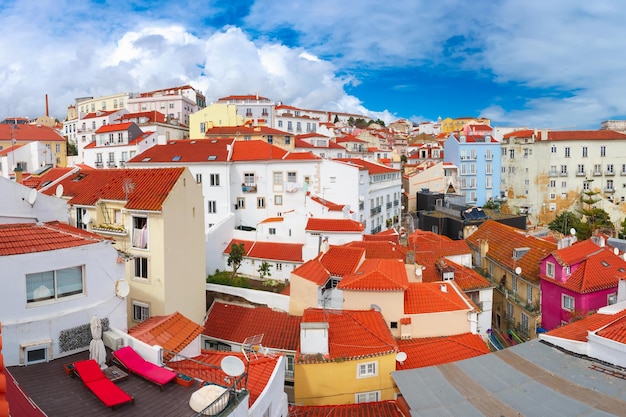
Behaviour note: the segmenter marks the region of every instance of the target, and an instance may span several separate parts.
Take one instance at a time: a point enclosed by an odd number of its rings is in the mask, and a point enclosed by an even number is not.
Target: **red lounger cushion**
[[[160,385],[166,384],[176,378],[177,373],[173,371],[163,368],[143,359],[131,346],[126,346],[114,352],[113,354],[129,371]]]
[[[133,401],[133,398],[106,377],[95,360],[90,360],[77,361],[74,364],[75,370],[87,388],[91,390],[107,407],[112,407]]]

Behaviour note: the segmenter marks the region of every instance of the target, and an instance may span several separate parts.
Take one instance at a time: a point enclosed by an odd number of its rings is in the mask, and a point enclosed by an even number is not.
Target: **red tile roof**
[[[233,239],[223,251],[224,254],[229,254],[231,250],[232,244],[236,244],[243,243],[246,257],[259,259],[278,260],[290,262],[302,262],[302,248],[305,244],[280,243],[276,242],[254,241],[248,241]]]
[[[572,140],[588,141],[589,140],[626,140],[626,134],[611,130],[576,130],[574,131],[548,131],[548,136],[547,140],[551,141]],[[538,133],[541,138],[541,130]]]
[[[327,322],[329,326],[328,331],[328,342],[329,354],[321,360],[318,355],[300,355],[295,359],[300,362],[309,363],[324,361],[331,361],[339,358],[350,360],[395,353],[397,350],[397,345],[381,313],[374,310],[340,310],[326,311],[322,309],[310,308],[304,311],[302,319],[303,323]]]
[[[289,153],[285,155],[284,160],[317,160],[322,159],[322,158],[309,151],[305,152],[300,151],[302,152],[289,152]]]
[[[380,164],[356,158],[337,158],[333,160],[351,164],[352,165],[357,166],[363,169],[367,169],[370,175],[401,172],[397,169],[396,169]]]
[[[249,399],[248,406],[251,407],[266,388],[276,367],[279,356],[272,357],[260,355],[256,358],[251,355],[249,363],[242,353],[236,352],[226,352],[203,350],[201,355],[192,358],[194,362],[187,360],[168,362],[167,365],[176,371],[183,372],[192,377],[209,382],[212,382],[223,386],[225,379],[228,375],[221,371],[221,361],[227,356],[233,356],[237,357],[247,365],[247,389],[249,392]],[[201,364],[213,365],[210,369],[206,369]]]
[[[390,400],[386,401],[354,404],[329,405],[321,406],[307,406],[289,405],[289,417],[405,417],[399,409],[395,401]]]
[[[335,140],[336,143],[348,143],[346,142],[355,143],[367,143],[367,141],[360,139],[355,136],[348,134],[342,137],[336,137]]]
[[[393,229],[387,229],[375,234],[363,234],[363,241],[388,241],[393,242],[399,245],[400,235],[396,229],[392,228]]]
[[[626,317],[621,317],[603,328],[597,331],[597,335],[614,341],[622,344],[622,345],[626,344]]]
[[[333,246],[332,245],[326,253],[321,253],[317,258],[323,267],[333,275],[342,277],[343,276],[355,272],[358,267],[364,258],[365,253],[364,249]]]
[[[292,351],[297,350],[300,333],[300,327],[301,317],[264,307],[248,307],[215,301],[209,310],[204,326],[203,335],[227,342],[242,344],[246,338],[260,334],[264,335],[260,345],[268,348]]]
[[[27,141],[36,141],[53,142],[51,141],[65,142],[66,139],[55,130],[49,127],[40,125],[20,124],[0,124],[0,140],[5,141],[10,141],[13,139],[18,142]]]
[[[126,123],[122,123],[110,124],[104,125],[97,129],[95,133],[97,134],[111,132],[125,131],[129,129],[135,123],[131,122],[124,122]]]
[[[484,277],[472,269],[463,266],[444,258],[440,258],[437,262],[437,266],[440,268],[450,267],[454,268],[454,281],[461,290],[466,292],[493,287],[493,285]],[[432,281],[427,281],[423,278],[423,282],[434,282]],[[443,277],[441,275],[438,281],[441,281]]]
[[[277,160],[282,160],[288,154],[285,150],[261,140],[253,140],[249,141],[236,141],[233,146],[233,151],[231,160],[235,162],[240,161]]]
[[[324,206],[330,211],[341,211],[344,209],[345,205],[341,204],[337,204],[317,196],[310,196],[311,200]]]
[[[165,123],[166,119],[165,114],[157,111],[148,111],[144,112],[129,113],[120,116],[119,120],[123,121],[128,120],[134,121],[135,120],[139,121],[140,118],[148,118],[149,123]]]
[[[22,184],[29,187],[38,189],[40,190],[48,185],[56,182],[56,181],[76,168],[67,167],[65,168],[56,167],[48,170],[40,176],[36,176],[30,175],[23,178]]]
[[[5,224],[0,224],[0,256],[7,256],[50,251],[88,245],[107,240],[100,236],[59,222],[55,221],[39,225],[35,223]]]
[[[294,144],[295,148],[305,148],[328,149],[346,149],[340,145],[339,145],[332,141],[329,141],[327,146],[320,146],[307,142],[300,138],[306,135],[299,135],[295,140]],[[325,136],[319,135],[313,135],[312,137],[323,137]]]
[[[467,242],[463,240],[453,240],[445,236],[426,231],[417,230],[408,236],[408,247],[414,249],[416,258],[418,258],[423,254],[429,254],[433,256],[440,257],[471,254],[471,250]]]
[[[361,265],[355,273],[344,275],[337,288],[344,290],[369,291],[403,291],[408,288],[408,280],[404,263],[402,260],[390,259],[366,259]]]
[[[397,370],[402,370],[439,365],[466,359],[490,353],[490,351],[487,345],[480,335],[468,333],[453,336],[422,338],[397,341],[399,350],[407,354],[407,359],[402,363],[397,362],[396,367]]]
[[[208,164],[213,163],[222,163],[228,161],[229,152],[228,147],[235,141],[232,139],[200,139],[196,140],[174,140],[170,141],[165,145],[156,145],[146,150],[129,160],[128,163],[160,163],[185,164],[192,162],[199,162]]]
[[[617,288],[619,281],[626,278],[626,262],[620,257],[614,254],[612,250],[606,247],[602,248],[598,247],[599,253],[592,255],[584,261],[578,267],[564,282],[547,277],[543,275],[540,277],[546,281],[580,294],[590,293],[611,288]]]
[[[343,246],[349,247],[366,249],[365,255],[366,259],[382,258],[387,259],[394,259],[405,260],[407,251],[406,247],[392,241],[383,241],[372,240],[368,241],[353,241],[346,244]]]
[[[364,229],[365,225],[351,219],[336,219],[314,218],[309,218],[306,225],[305,230],[308,231],[331,232],[356,232],[361,233]]]
[[[535,237],[527,234],[523,231],[510,226],[505,225],[492,220],[488,220],[477,228],[466,240],[469,245],[479,251],[482,240],[488,242],[489,246],[487,256],[510,270],[515,270],[516,267],[520,267],[522,271],[520,275],[524,278],[535,283],[539,283],[540,262],[543,258],[552,252],[557,248],[556,244]],[[519,248],[524,248],[527,247],[531,249],[518,259],[513,260],[513,250]]]
[[[593,254],[601,252],[602,248],[595,244],[591,239],[587,239],[587,240],[574,244],[568,247],[556,250],[550,254],[554,256],[555,260],[563,266],[572,266],[586,259]]]
[[[203,328],[178,312],[165,316],[155,316],[148,319],[137,325],[129,330],[129,335],[134,337],[151,346],[158,345],[167,350],[174,352],[179,353],[188,345],[202,333]]]
[[[421,314],[463,310],[470,310],[473,308],[469,306],[464,297],[458,294],[449,280],[445,282],[420,283],[409,283],[409,287],[404,294],[404,310],[405,314]],[[446,291],[441,291],[444,286]]]
[[[186,168],[174,168],[126,169],[82,170],[60,181],[63,186],[63,197],[69,198],[69,204],[76,205],[95,206],[100,200],[111,200],[126,201],[125,209],[153,211],[159,211],[163,209],[163,204],[177,182],[181,177]],[[133,184],[133,188],[129,193],[126,184]],[[47,194],[53,194],[55,190],[51,189],[44,192]]]
[[[251,101],[262,100],[269,101],[269,99],[258,95],[258,94],[254,95],[232,95],[219,98],[218,101],[222,101],[241,100],[253,100]]]
[[[548,335],[575,341],[587,342],[588,332],[594,332],[612,323],[619,323],[621,327],[623,324],[622,320],[626,317],[626,309],[625,309],[615,314],[606,314],[599,312],[590,315],[582,319],[552,330],[546,333]]]
[[[316,284],[320,286],[326,283],[330,277],[329,271],[320,263],[318,259],[314,259],[306,262],[292,271],[292,273]]]

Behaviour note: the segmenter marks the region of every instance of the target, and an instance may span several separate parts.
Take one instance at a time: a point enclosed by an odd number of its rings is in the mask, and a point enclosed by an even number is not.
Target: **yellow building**
[[[441,121],[441,133],[449,133],[461,130],[465,125],[470,124],[482,124],[490,126],[490,120],[485,118],[461,117],[453,119],[448,117]]]
[[[537,329],[541,327],[540,292],[540,261],[558,247],[555,243],[527,235],[525,231],[490,220],[488,220],[466,239],[472,252],[473,263],[496,286],[493,293],[492,322],[493,329],[513,333],[523,340],[535,339]]]
[[[39,157],[39,163],[43,165],[51,165],[59,167],[63,167],[67,166],[67,144],[66,139],[55,130],[49,127],[40,125],[19,123],[17,124],[0,124],[0,149],[6,149],[18,145],[34,142],[39,142],[44,145],[46,154]],[[40,168],[40,166],[22,166],[19,160],[14,162],[8,171],[13,172],[18,163],[23,170],[32,172]]]
[[[231,126],[240,126],[244,124],[244,118],[237,114],[237,105],[233,104],[218,103],[214,103],[191,115],[190,114],[189,131],[189,137],[193,139],[203,138],[208,130],[214,127]]]
[[[114,245],[120,254],[119,261],[126,264],[126,277],[111,277],[112,282],[126,278],[120,286],[128,286],[130,291],[127,297],[129,328],[150,317],[170,314],[177,311],[198,323],[202,323],[206,310],[205,291],[206,287],[203,200],[201,188],[187,168],[155,168],[151,169],[129,169],[81,170],[70,175],[59,182],[48,184],[46,193],[57,193],[69,202],[70,208],[70,223],[74,226],[115,239]],[[45,175],[41,179],[42,184],[48,181]]]
[[[294,395],[296,404],[313,405],[349,404],[395,399],[396,388],[390,373],[396,370],[397,345],[380,312],[373,310],[356,311],[342,310],[306,309],[304,313],[300,331],[300,347],[295,365]]]

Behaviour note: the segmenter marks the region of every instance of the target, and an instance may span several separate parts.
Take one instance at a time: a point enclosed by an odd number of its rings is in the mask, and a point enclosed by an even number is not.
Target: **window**
[[[390,328],[393,329],[398,329],[398,322],[396,321],[392,321],[394,322],[390,322]]]
[[[573,311],[575,307],[575,302],[574,298],[563,293],[562,298],[562,308],[566,310]]]
[[[132,302],[133,308],[133,320],[139,322],[147,320],[150,316],[150,310],[149,305],[141,302],[134,301]]]
[[[270,236],[271,235],[276,235],[276,228],[269,228],[268,232]]]
[[[512,278],[512,288],[513,294],[517,294],[517,289],[518,291],[517,284],[517,276],[513,275]]]
[[[612,190],[614,189],[613,184],[613,180],[607,180],[606,187],[607,190]]]
[[[200,184],[201,182],[202,184],[202,174],[198,173],[197,175],[196,173],[196,183]]]
[[[363,378],[377,376],[377,363],[375,360],[374,362],[370,362],[358,364],[357,367],[357,378]]]
[[[135,257],[133,261],[134,263],[134,274],[135,278],[139,278],[148,279],[148,258],[144,257]]]
[[[584,175],[585,171],[584,166],[584,164],[578,164],[577,167],[577,175]]]
[[[238,197],[237,199],[236,208],[239,209],[245,209],[245,198],[241,197]]]
[[[511,302],[507,302],[507,309],[506,313],[507,317],[509,320],[513,320],[514,314],[513,315],[514,311],[513,305]]]
[[[267,143],[269,144],[273,144],[273,135],[268,135],[267,138]]]
[[[549,184],[551,188],[555,188],[556,186],[556,180],[550,180]]]
[[[219,174],[210,174],[210,186],[219,186],[220,184],[220,179]]]
[[[294,376],[295,365],[294,364],[294,357],[290,355],[285,355],[285,377],[289,378],[293,378]]]
[[[532,287],[531,285],[527,285],[527,303],[532,303],[532,298],[533,300],[532,293]]]
[[[255,174],[253,173],[244,173],[244,183],[247,185],[255,185]]]
[[[584,181],[583,184],[583,190],[588,191],[590,190],[590,182],[588,181]]]
[[[521,318],[520,322],[521,326],[521,329],[523,333],[528,334],[529,332],[529,316],[526,314],[522,312],[521,314]]]
[[[50,345],[40,345],[35,346],[29,346],[24,349],[25,358],[26,364],[34,364],[38,363],[47,362],[48,358],[47,353]]]
[[[551,153],[557,153],[557,149],[555,145],[552,145],[551,148]]]
[[[607,164],[606,174],[613,175],[614,173],[614,165],[612,164]]]
[[[510,149],[509,152],[509,157],[510,159],[514,159],[515,157],[515,151],[514,149]]]
[[[258,197],[257,200],[257,208],[261,209],[265,208],[265,198],[263,197]]]
[[[147,249],[148,243],[148,238],[147,217],[139,217],[133,216],[132,219],[133,228],[132,239],[132,247],[142,249]]]
[[[277,205],[282,205],[282,195],[275,195],[274,198],[274,204]]]
[[[607,299],[607,305],[612,305],[617,303],[617,294],[615,293],[611,293],[613,294],[608,294]]]
[[[208,213],[213,214],[211,213],[216,213],[216,201],[207,201],[208,209]]]
[[[601,175],[601,165],[599,164],[595,164],[593,174],[596,175]]]
[[[600,151],[600,155],[601,157],[605,157],[606,155],[606,146],[601,146]]]
[[[26,275],[27,303],[34,303],[42,301],[58,299],[84,293],[83,270],[83,266],[74,267],[36,273]]]
[[[282,185],[283,180],[283,176],[282,172],[273,172],[273,183],[275,186],[279,186]]]
[[[287,172],[287,182],[289,182],[293,183],[297,182],[297,176],[296,172]]]
[[[287,129],[288,131],[292,131],[293,129],[292,125],[292,121],[288,121],[287,124]]]
[[[570,156],[570,147],[565,147],[564,150],[564,154],[566,158],[569,158]]]
[[[561,176],[566,176],[567,174],[567,165],[561,165]]]
[[[583,147],[582,150],[582,157],[587,157],[588,155],[588,147]]]
[[[369,391],[371,392],[366,392],[356,393],[355,396],[355,403],[359,403],[376,402],[380,401],[380,391]]]
[[[278,271],[282,271],[282,263],[276,263],[275,268]]]
[[[77,208],[76,211],[76,227],[85,230],[87,230],[87,223],[89,222],[85,221],[88,219],[86,209],[81,208]]]
[[[288,145],[291,143],[291,139],[290,136],[285,136],[285,144]]]
[[[555,267],[554,263],[550,262],[546,262],[546,275],[551,278],[554,278],[555,268]]]
[[[280,120],[278,122],[278,128],[282,128],[283,126],[283,122],[284,121]]]

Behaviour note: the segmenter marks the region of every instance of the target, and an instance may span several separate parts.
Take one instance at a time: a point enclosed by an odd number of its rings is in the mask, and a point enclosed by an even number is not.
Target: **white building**
[[[274,112],[275,102],[267,98],[259,96],[258,94],[251,95],[235,95],[219,98],[216,103],[229,104],[233,104],[237,106],[237,114],[256,125],[274,126]]]
[[[95,140],[85,147],[83,151],[84,159],[84,164],[97,168],[109,168],[124,167],[127,161],[132,158],[137,154],[158,144],[159,138],[156,132],[143,132],[136,123],[129,122],[127,123],[121,123],[104,125],[95,131]]]
[[[63,222],[67,216],[67,207],[64,201],[58,198],[39,194],[33,190],[0,178],[1,194],[14,197],[0,202],[0,245],[1,249],[0,264],[3,282],[0,294],[0,316],[2,320],[3,353],[6,366],[23,365],[46,361],[88,349],[91,338],[88,326],[93,315],[108,320],[109,325],[122,329],[126,329],[126,300],[116,295],[117,277],[124,278],[124,265],[117,262],[118,253],[108,239],[72,227]],[[86,344],[82,338],[86,335]]]
[[[24,171],[34,173],[41,169],[45,169],[54,165],[54,154],[42,143],[38,141],[34,141],[13,146],[0,151],[0,176],[7,178],[11,178],[15,172],[9,171],[10,167],[15,166],[20,168]]]

